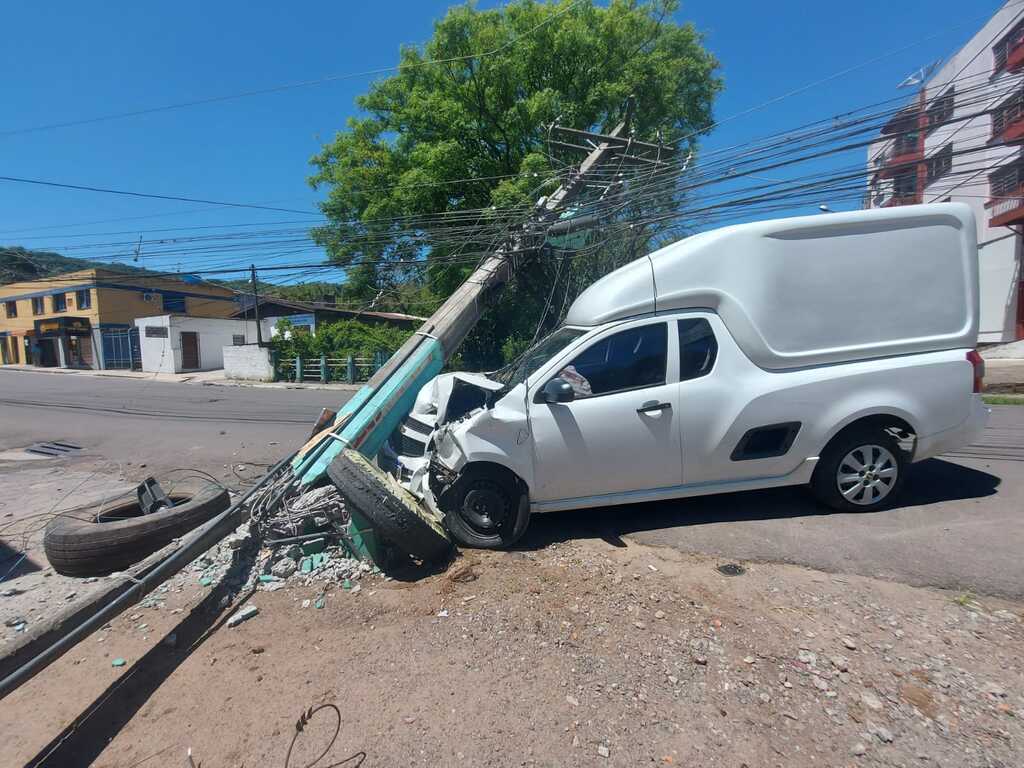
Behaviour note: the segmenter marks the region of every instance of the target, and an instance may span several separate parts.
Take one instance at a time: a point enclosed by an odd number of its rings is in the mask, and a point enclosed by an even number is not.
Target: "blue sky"
[[[358,78],[312,87],[105,122],[10,135],[3,132],[394,65],[399,45],[429,39],[432,21],[442,15],[451,2],[397,0],[387,3],[249,2],[85,3],[58,0],[48,3],[7,3],[0,63],[4,75],[0,116],[0,175],[217,200],[247,202],[307,211],[313,219],[317,195],[305,184],[309,158],[353,112],[353,98],[365,90],[370,78]],[[694,22],[721,63],[726,87],[714,110],[720,119],[874,57],[941,32],[938,37],[839,79],[718,127],[703,145],[710,149],[727,146],[898,95],[895,85],[914,69],[956,50],[1001,3],[958,0],[863,0],[859,3],[812,3],[801,0],[695,0],[684,5],[676,17]],[[158,237],[154,229],[302,220],[301,215],[129,198],[0,182],[0,243],[46,248],[76,256],[72,244]],[[210,258],[147,262],[162,269],[194,269],[211,264]],[[317,261],[321,255],[312,252],[287,258]],[[82,234],[130,232],[117,236]]]

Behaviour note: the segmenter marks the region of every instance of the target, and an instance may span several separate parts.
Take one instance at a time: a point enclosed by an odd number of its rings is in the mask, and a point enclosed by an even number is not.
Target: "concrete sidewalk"
[[[265,382],[225,379],[224,369],[173,374],[122,370],[103,370],[56,368],[43,368],[27,365],[13,364],[4,366],[4,370],[56,375],[116,378],[173,383],[185,383],[212,386],[244,387],[280,389],[321,389],[343,391],[357,391],[363,384],[304,382],[300,383],[283,381],[279,382]]]
[[[985,359],[986,372],[985,377],[985,391],[991,393],[1024,393],[1024,359],[998,359]]]

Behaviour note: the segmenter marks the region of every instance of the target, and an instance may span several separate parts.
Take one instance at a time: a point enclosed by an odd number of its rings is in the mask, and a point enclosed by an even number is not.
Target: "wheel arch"
[[[863,429],[875,429],[883,431],[894,429],[898,430],[906,436],[901,441],[901,447],[908,456],[908,460],[912,461],[917,442],[918,431],[914,424],[910,415],[898,409],[885,409],[856,414],[852,415],[836,426],[827,436],[819,452],[819,456],[825,453],[834,442],[853,431]],[[905,442],[909,443],[909,448],[903,446]]]
[[[477,472],[497,472],[507,477],[521,489],[525,495],[529,498],[529,486],[525,479],[520,476],[512,467],[502,463],[485,459],[469,461],[459,470],[458,475],[460,478],[466,475]]]

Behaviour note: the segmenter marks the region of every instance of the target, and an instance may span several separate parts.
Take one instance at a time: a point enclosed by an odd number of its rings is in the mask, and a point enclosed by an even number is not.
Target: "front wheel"
[[[465,470],[439,501],[445,515],[444,522],[453,538],[462,546],[490,549],[502,549],[510,547],[521,538],[529,522],[529,508],[528,497],[521,483],[509,473],[490,467],[471,467]]]
[[[815,470],[811,483],[812,492],[823,504],[843,511],[862,512],[877,510],[895,501],[902,487],[908,462],[896,439],[883,430],[861,429],[838,435],[826,448]]]

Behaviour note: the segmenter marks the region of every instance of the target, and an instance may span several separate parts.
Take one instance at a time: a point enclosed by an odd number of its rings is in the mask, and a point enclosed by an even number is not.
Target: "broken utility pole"
[[[346,448],[352,448],[372,459],[410,410],[421,387],[441,371],[442,367],[477,323],[484,308],[511,278],[522,249],[524,236],[520,233],[484,260],[471,275],[340,411],[333,427],[321,434],[319,440],[311,440],[292,464],[299,483],[305,485],[321,479],[332,460]],[[590,151],[576,173],[547,198],[541,198],[529,223],[534,225],[549,222],[581,193],[595,170],[612,157],[618,159],[636,149],[652,149],[667,153],[668,148],[637,142],[627,135],[634,106],[631,98],[624,118],[609,135],[578,131],[573,132],[579,140],[588,142],[590,146],[568,145]]]

